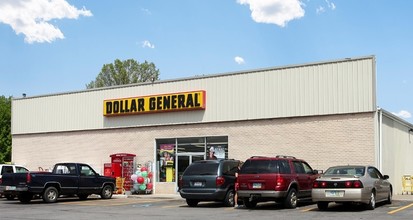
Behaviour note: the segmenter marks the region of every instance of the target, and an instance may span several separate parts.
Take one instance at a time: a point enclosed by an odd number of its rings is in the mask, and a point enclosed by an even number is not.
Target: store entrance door
[[[205,153],[178,153],[177,156],[177,171],[176,176],[178,177],[177,181],[178,183],[181,176],[187,167],[192,163],[196,161],[203,160],[205,159]]]

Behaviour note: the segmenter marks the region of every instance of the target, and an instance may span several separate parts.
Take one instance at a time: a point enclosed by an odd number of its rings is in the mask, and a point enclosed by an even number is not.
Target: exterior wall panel
[[[383,116],[381,128],[382,130],[382,148],[381,152],[382,156],[382,161],[383,173],[390,175],[390,180],[393,184],[394,194],[402,194],[402,175],[408,175],[413,176],[413,161],[412,157],[413,153],[413,132],[408,131],[413,128],[411,124],[400,123],[400,121],[394,119],[391,113],[384,113]]]
[[[109,88],[19,99],[13,100],[12,129],[13,134],[71,131],[125,127],[219,122],[261,119],[354,113],[375,111],[376,103],[374,89],[375,84],[374,57],[355,58],[328,62],[300,65],[208,76],[170,81],[163,81]],[[103,117],[103,100],[117,98],[121,98],[184,92],[197,90],[206,90],[206,111],[196,111],[147,114],[129,116]]]

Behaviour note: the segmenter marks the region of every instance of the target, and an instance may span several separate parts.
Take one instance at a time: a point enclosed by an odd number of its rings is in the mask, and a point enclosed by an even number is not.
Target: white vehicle
[[[2,175],[5,173],[24,173],[28,172],[28,169],[22,166],[18,165],[4,164],[0,164],[0,184],[2,180]],[[14,198],[14,196],[7,196],[5,197],[9,200],[13,200]],[[0,193],[0,197],[3,197],[2,193],[1,195]]]

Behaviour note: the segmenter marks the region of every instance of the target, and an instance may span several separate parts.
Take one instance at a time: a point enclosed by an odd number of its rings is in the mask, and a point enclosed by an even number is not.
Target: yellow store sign
[[[114,99],[108,100],[104,100],[103,106],[104,116],[114,116],[135,114],[164,112],[175,111],[201,110],[205,109],[205,99],[206,92],[202,90],[196,91],[177,93],[157,95],[139,97],[125,98]]]

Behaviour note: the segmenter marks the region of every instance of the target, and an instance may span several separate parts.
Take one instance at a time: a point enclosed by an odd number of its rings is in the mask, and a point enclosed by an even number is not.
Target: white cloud
[[[335,4],[334,3],[329,1],[330,0],[325,0],[325,2],[327,6],[327,8],[332,9],[330,10],[335,10],[336,8]],[[320,6],[316,9],[316,13],[319,14],[324,13],[326,10],[326,8],[322,6]]]
[[[240,57],[241,56],[236,56],[234,59],[235,62],[241,65],[242,64],[246,63],[245,62],[244,58]]]
[[[325,0],[327,4],[327,5],[331,10],[335,10],[336,7],[334,3],[329,1],[330,0]]]
[[[275,24],[281,27],[285,27],[288,22],[294,19],[298,19],[304,16],[305,11],[302,7],[302,4],[300,0],[237,0],[237,3],[244,5],[248,4],[252,13],[251,14],[252,18],[255,22],[262,23],[266,23]]]
[[[78,9],[71,5],[65,0],[0,0],[0,22],[11,26],[17,35],[22,34],[25,36],[24,40],[28,43],[32,43],[39,42],[37,43],[51,42],[57,39],[64,39],[64,36],[60,29],[49,23],[53,20],[58,19],[78,19],[79,16],[92,16],[92,12],[84,8]]]
[[[402,110],[397,113],[392,112],[393,114],[397,116],[403,118],[407,118],[405,119],[410,118],[411,118],[411,113],[405,110]]]
[[[146,40],[142,42],[142,47],[145,48],[149,48],[154,49],[155,47],[155,45],[150,42],[151,41]]]
[[[145,13],[146,14],[151,15],[152,14],[150,10],[145,8],[141,8],[141,11]]]
[[[321,6],[320,6],[316,9],[316,13],[319,14],[320,14],[325,12],[325,8]]]

